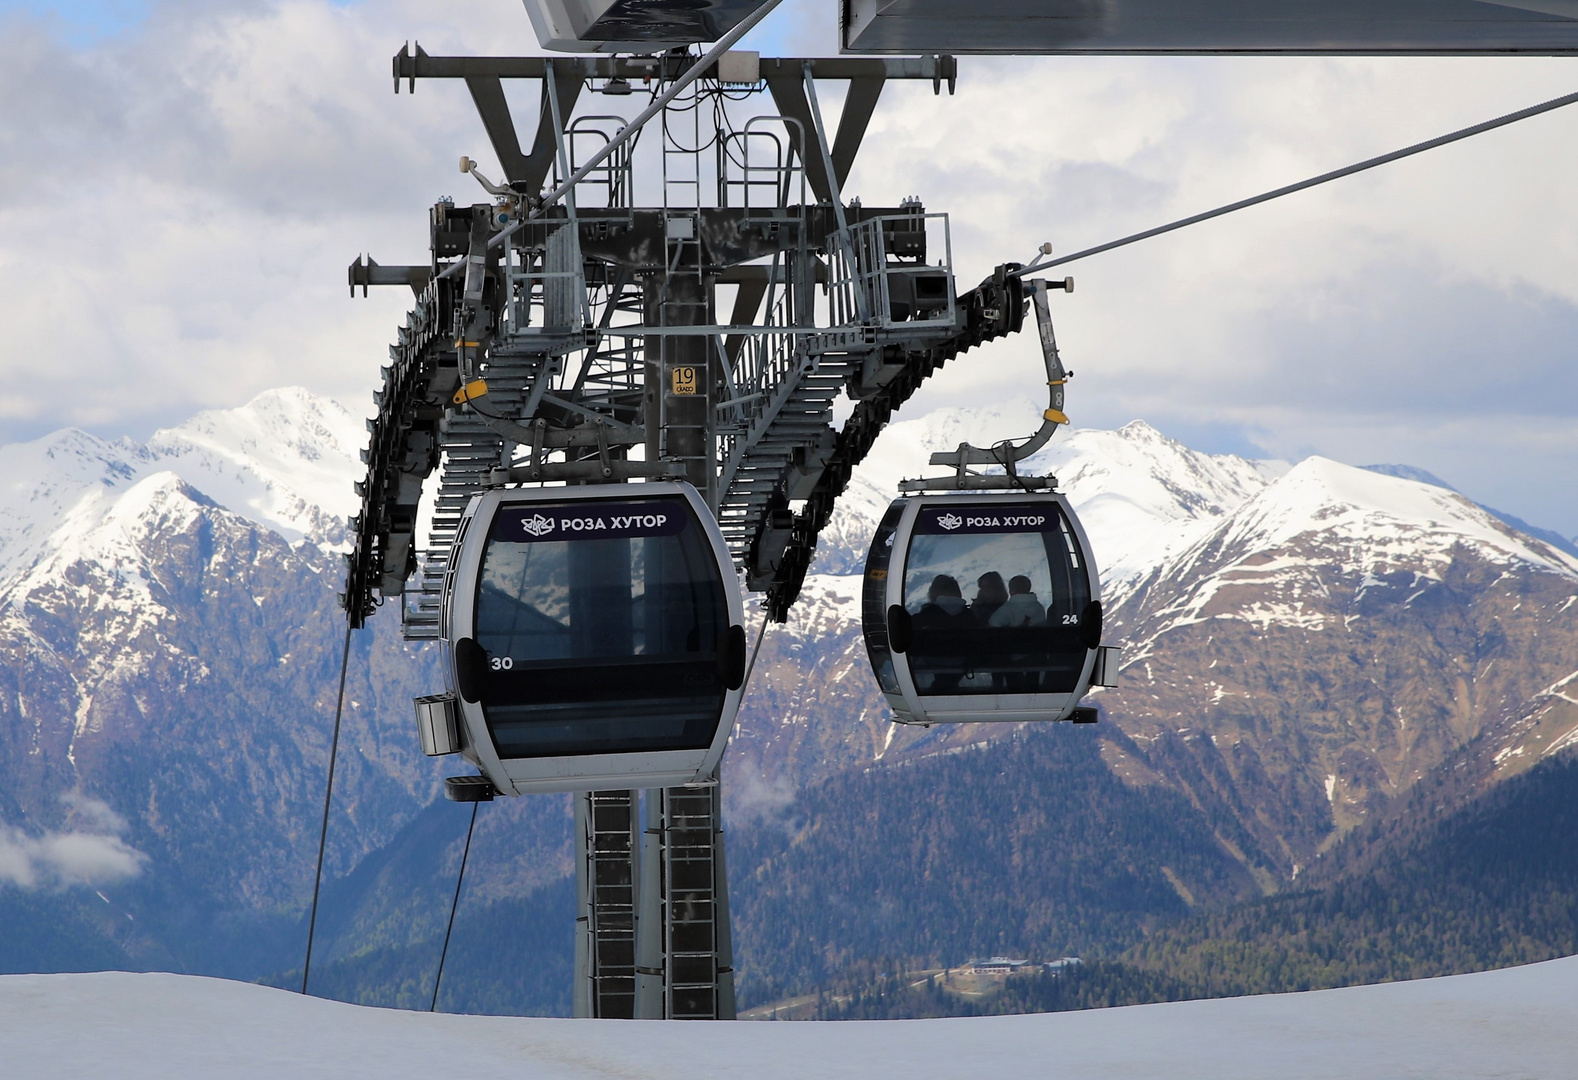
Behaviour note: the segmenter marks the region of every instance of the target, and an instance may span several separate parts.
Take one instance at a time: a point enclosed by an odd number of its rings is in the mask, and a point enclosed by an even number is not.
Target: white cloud
[[[263,389],[298,382],[349,401],[368,397],[391,328],[411,299],[390,289],[353,304],[344,285],[346,264],[370,248],[383,263],[426,260],[426,206],[461,186],[453,162],[460,146],[475,151],[487,143],[461,83],[424,84],[416,96],[393,95],[388,64],[404,39],[419,35],[432,52],[530,44],[529,26],[507,32],[518,12],[512,4],[447,5],[437,25],[431,7],[412,2],[338,7],[315,0],[263,4],[158,6],[144,30],[77,50],[62,46],[18,14],[0,18],[13,58],[0,76],[0,267],[9,282],[0,304],[9,339],[0,354],[0,423],[33,433],[72,423],[114,433],[138,433],[206,407],[233,406]]]
[[[48,830],[35,837],[11,826],[0,826],[0,883],[31,889],[79,885],[102,886],[137,876],[148,858],[119,837],[127,822],[102,801],[74,792],[62,797],[68,808],[67,823],[78,827],[63,831]]]
[[[79,791],[71,791],[61,797],[61,802],[66,806],[69,823],[101,833],[118,835],[125,832],[128,827],[126,820],[103,801],[86,795]]]

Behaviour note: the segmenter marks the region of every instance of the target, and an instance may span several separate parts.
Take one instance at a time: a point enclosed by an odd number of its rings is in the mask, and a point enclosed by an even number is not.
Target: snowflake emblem
[[[939,516],[936,523],[943,529],[951,531],[960,527],[963,523],[963,519],[959,516],[950,512]]]
[[[554,520],[539,513],[532,518],[522,520],[521,524],[523,529],[534,537],[540,537],[552,531],[555,526]]]

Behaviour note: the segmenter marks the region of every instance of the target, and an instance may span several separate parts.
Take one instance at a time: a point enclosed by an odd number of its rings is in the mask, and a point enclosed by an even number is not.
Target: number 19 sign
[[[675,366],[671,371],[671,393],[675,395],[696,395],[698,385],[697,368],[693,366]]]

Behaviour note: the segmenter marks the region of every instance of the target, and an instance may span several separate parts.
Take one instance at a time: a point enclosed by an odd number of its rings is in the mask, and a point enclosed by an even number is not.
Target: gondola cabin
[[[466,510],[448,573],[441,627],[457,747],[502,793],[662,787],[706,780],[720,760],[741,696],[745,659],[742,600],[723,536],[698,494],[686,484],[663,482],[628,486],[494,490],[475,496]]]
[[[889,507],[878,528],[865,566],[862,631],[880,687],[901,723],[1093,719],[1091,710],[1073,711],[1092,684],[1101,650],[1101,611],[1097,573],[1086,537],[1064,495],[1055,492],[995,493],[902,496]]]

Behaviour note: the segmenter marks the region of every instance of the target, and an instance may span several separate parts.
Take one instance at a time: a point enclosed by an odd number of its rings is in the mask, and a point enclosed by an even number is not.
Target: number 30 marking
[[[502,657],[493,657],[490,662],[492,670],[496,671],[505,670],[511,670],[513,666],[513,662],[512,658],[508,656]]]

